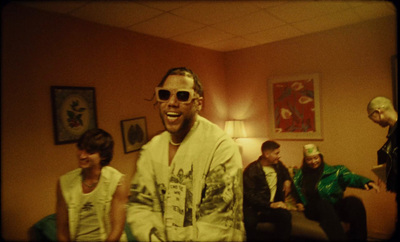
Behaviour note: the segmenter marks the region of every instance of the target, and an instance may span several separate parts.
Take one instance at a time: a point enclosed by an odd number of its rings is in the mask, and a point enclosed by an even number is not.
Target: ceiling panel
[[[245,1],[234,1],[236,2],[228,1],[192,1],[192,3],[181,8],[172,11],[172,13],[184,18],[210,25],[216,23],[226,21],[235,18],[239,17],[252,12],[255,12],[259,9],[254,5],[249,2]]]
[[[397,12],[396,11],[392,3],[386,2],[370,2],[362,5],[358,5],[358,7],[354,9],[356,14],[361,17],[362,20],[367,20],[372,19],[393,15]]]
[[[244,39],[241,37],[235,37],[231,39],[224,40],[206,45],[204,47],[206,48],[213,49],[225,52],[226,51],[236,50],[245,48],[252,47],[258,45],[258,43],[256,42]]]
[[[163,38],[168,38],[199,29],[204,27],[204,25],[199,23],[192,22],[192,21],[181,18],[169,13],[165,13],[161,15],[144,22],[129,27],[130,30],[138,31],[138,32],[147,34]]]
[[[120,28],[187,44],[219,51],[231,51],[286,39],[348,25],[368,20],[397,14],[393,4],[387,1],[323,1],[247,1],[243,0],[229,1],[193,1],[188,0],[182,1],[94,1],[37,1],[18,2],[18,4],[41,10],[70,16],[93,22]]]
[[[347,9],[349,10],[337,12],[333,14],[329,15],[325,15],[317,17],[303,21],[294,23],[292,25],[303,32],[308,34],[322,31],[342,26],[348,25],[352,23],[356,23],[361,21],[361,19],[358,15],[354,14],[354,9]]]
[[[72,16],[102,24],[114,26],[119,27],[127,27],[132,25],[152,18],[163,13],[162,11],[135,3],[124,1],[126,2],[115,2],[101,1],[97,1],[88,4],[83,7],[76,10],[71,13]]]
[[[58,1],[54,2],[44,1],[30,1],[24,2],[26,1],[22,1],[17,3],[25,6],[47,11],[52,12],[67,14],[74,10],[75,10],[87,4],[87,1]]]
[[[305,34],[298,29],[290,25],[286,25],[275,28],[266,30],[266,31],[256,33],[247,35],[246,38],[250,40],[255,41],[260,44],[270,43],[299,36],[303,35]]]
[[[160,10],[165,11],[170,11],[184,6],[190,4],[190,1],[152,1],[146,0],[148,1],[136,1],[136,3],[144,5],[150,7]]]
[[[195,45],[198,46],[203,46],[224,40],[231,39],[236,36],[210,27],[206,27],[197,30],[173,37],[171,38],[179,42]],[[200,39],[199,36],[203,36]]]
[[[335,2],[313,1],[296,1],[292,2],[276,6],[276,7],[266,9],[272,14],[288,23],[291,23],[306,20],[325,15],[327,15],[350,8],[348,4],[344,2]]]
[[[276,27],[281,26],[286,23],[274,17],[265,11],[261,10],[244,16],[240,18],[227,21],[221,23],[215,24],[212,26],[223,31],[238,35],[243,35],[257,32]]]

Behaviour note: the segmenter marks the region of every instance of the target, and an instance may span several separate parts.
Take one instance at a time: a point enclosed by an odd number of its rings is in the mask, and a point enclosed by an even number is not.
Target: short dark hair
[[[203,86],[199,78],[191,69],[184,67],[179,67],[175,68],[171,68],[165,75],[161,81],[158,85],[158,87],[162,87],[169,75],[176,75],[187,76],[193,78],[194,82],[194,86],[193,88],[196,93],[199,94],[200,97],[203,97]]]
[[[105,166],[109,164],[113,157],[113,153],[114,143],[112,136],[107,132],[101,129],[96,128],[90,129],[83,133],[79,139],[77,145],[78,149],[86,151],[90,153],[94,153],[99,152],[101,160],[101,166]]]
[[[276,142],[271,140],[267,140],[269,141],[266,141],[262,144],[261,149],[262,154],[265,151],[270,150],[274,150],[279,148],[281,146]]]

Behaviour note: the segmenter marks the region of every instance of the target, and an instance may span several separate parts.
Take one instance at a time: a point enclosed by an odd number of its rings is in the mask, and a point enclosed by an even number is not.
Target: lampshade
[[[225,121],[225,132],[233,138],[243,138],[247,137],[246,130],[245,132],[244,122],[241,120],[228,120],[230,121]]]

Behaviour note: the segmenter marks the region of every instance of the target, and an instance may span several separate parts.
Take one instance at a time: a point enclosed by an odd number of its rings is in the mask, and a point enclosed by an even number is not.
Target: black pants
[[[311,202],[306,206],[305,215],[308,218],[314,220],[319,221],[321,227],[325,232],[330,240],[335,241],[349,240],[356,241],[366,241],[367,239],[366,210],[362,202],[359,198],[352,196],[344,198],[333,206],[330,202],[321,199]],[[350,229],[346,234],[340,222],[342,221],[350,224]]]
[[[256,228],[258,223],[263,222],[270,222],[274,224],[275,230],[271,237],[267,238],[261,238],[263,241],[268,240],[278,240],[280,241],[285,240],[289,240],[292,228],[291,215],[290,211],[283,209],[279,208],[275,209],[270,208],[265,210],[261,212],[260,211],[256,211],[250,207],[244,209],[244,222],[246,231],[247,241],[254,241],[258,240]]]

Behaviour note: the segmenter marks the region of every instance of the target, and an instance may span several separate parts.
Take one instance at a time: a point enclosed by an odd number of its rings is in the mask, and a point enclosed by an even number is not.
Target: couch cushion
[[[304,212],[294,211],[292,211],[292,235],[296,237],[308,238],[312,239],[321,240],[328,240],[328,239],[325,233],[321,227],[320,228],[319,222],[307,219],[304,214]]]
[[[328,239],[325,233],[316,221],[310,220],[306,218],[303,212],[295,211],[291,211],[292,217],[292,238],[303,238],[315,240],[328,240]],[[257,230],[260,232],[271,233],[275,226],[271,223],[265,222],[257,224]]]

